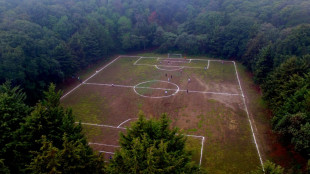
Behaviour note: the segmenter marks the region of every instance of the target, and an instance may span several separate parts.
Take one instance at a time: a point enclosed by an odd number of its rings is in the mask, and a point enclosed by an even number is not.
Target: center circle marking
[[[162,67],[172,67],[174,66],[169,66],[159,65],[155,65],[156,68],[160,70],[169,71],[175,71],[180,70],[184,68],[184,66],[176,67],[175,68],[177,69],[169,69],[159,68]]]
[[[163,98],[170,97],[178,93],[179,91],[179,86],[174,83],[166,81],[160,80],[152,80],[150,81],[142,82],[138,84],[133,87],[135,93],[140,96],[142,97],[149,98]],[[176,90],[175,92],[169,95],[155,97],[153,96],[148,96],[141,94],[136,91],[136,88],[145,88],[152,89],[157,90],[155,89],[162,90],[174,90],[174,89],[157,88],[147,87],[139,87],[139,85],[146,84],[146,83],[150,83],[151,82],[159,82],[168,83],[173,85],[177,88],[175,90]]]

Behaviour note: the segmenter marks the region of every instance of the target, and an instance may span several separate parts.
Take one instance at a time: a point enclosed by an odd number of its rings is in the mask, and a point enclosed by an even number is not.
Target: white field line
[[[107,67],[120,58],[121,57],[118,57],[112,61],[108,64],[103,67],[91,76],[85,80],[84,79],[84,83],[85,83],[93,77],[98,73]]]
[[[141,56],[134,64],[135,66],[137,63],[137,62],[141,61],[139,60],[143,58]]]
[[[121,85],[113,84],[114,87],[132,88],[137,88],[146,89],[163,90],[171,91],[175,91],[178,89],[162,88],[145,87],[141,87],[137,86],[138,87],[133,86]],[[188,92],[191,93],[195,93],[210,94],[223,95],[227,95],[236,96],[241,94],[229,93],[216,92],[204,91],[197,91],[189,90]],[[85,83],[85,85],[89,85],[106,86],[110,86],[111,88],[112,84],[108,84],[94,83]],[[183,92],[187,92],[187,91],[187,90],[180,89],[179,91]]]
[[[206,61],[212,61],[223,62],[221,61],[225,62],[228,62],[233,63],[234,61],[225,60],[215,59],[188,59],[191,60]],[[184,58],[171,58],[155,57],[144,57],[142,56],[142,58],[147,58],[152,59],[156,58],[155,59],[161,58],[159,59],[173,59],[171,60],[179,59],[184,60]],[[129,57],[136,58],[140,58],[141,56],[133,56],[121,55],[118,57]]]
[[[208,60],[207,70],[208,68],[209,70],[210,61]]]
[[[113,152],[101,151],[98,152],[103,153],[112,154],[116,154]]]
[[[167,62],[179,62],[186,63],[190,63],[190,61],[183,61],[185,60],[181,61],[169,60],[162,60],[160,61]]]
[[[157,59],[161,57],[143,57],[143,56],[140,58],[147,59]]]
[[[120,128],[120,126],[131,120],[135,119],[139,119],[137,118],[131,118],[123,122],[119,125],[118,126],[117,128]]]
[[[83,83],[86,85],[91,85],[104,86],[108,86],[113,87],[111,86],[118,87],[129,88],[133,88],[134,86],[121,85],[115,84],[109,84],[95,83]]]
[[[114,62],[120,58],[120,56],[118,57],[112,61],[108,64],[103,67],[98,71],[97,71],[92,75],[90,77],[83,81],[83,83],[78,85],[74,88],[65,94],[60,98],[60,100],[67,96],[67,95],[71,93],[78,88],[83,84],[93,77],[94,76],[99,72],[106,68],[107,67]]]
[[[78,88],[82,85],[82,83],[78,85],[70,91],[63,95],[60,99],[61,100],[69,94]]]
[[[134,56],[122,55],[118,56],[120,57],[124,57],[127,58],[125,57],[138,58],[142,56]]]
[[[203,67],[195,67],[185,66],[181,66],[167,65],[159,65],[145,64],[137,64],[134,66],[152,66],[157,67],[155,66],[166,67],[171,67],[186,68],[191,68],[196,69],[194,68],[199,69],[203,69]]]
[[[215,92],[201,91],[196,91],[188,90],[189,93],[196,93],[211,94],[222,95],[226,95],[237,96],[241,94],[231,93],[227,93]],[[186,90],[180,90],[178,91],[187,92],[187,90]]]
[[[252,122],[250,118],[246,103],[245,98],[242,87],[240,81],[236,66],[235,62],[233,62],[234,64],[235,70],[239,85],[243,100],[244,105],[245,107],[245,111],[246,111],[249,122],[251,128],[252,134],[254,141],[254,142],[256,146],[257,152],[260,160],[261,166],[264,172],[264,170],[263,163],[259,149],[256,139],[252,124]]]
[[[201,165],[203,153],[203,149],[205,137],[202,138],[201,147],[201,153],[199,165],[200,167]]]
[[[87,144],[92,145],[97,145],[102,146],[115,147],[120,147],[122,146],[114,145],[104,144],[98,143],[94,143],[90,142]]]
[[[204,61],[208,61],[221,62],[233,63],[234,61],[223,60],[217,59],[192,59],[190,60]]]
[[[112,126],[110,125],[97,124],[89,123],[80,123],[83,125],[95,126],[100,127],[105,127],[117,129],[121,129],[126,130],[126,128]],[[76,122],[74,123],[78,123],[80,122]]]
[[[156,65],[155,66],[156,68],[160,70],[169,71],[177,71],[183,69],[185,67],[180,67],[176,69],[165,69],[161,68]]]
[[[201,166],[203,151],[203,147],[205,138],[204,136],[194,135],[188,135],[184,134],[184,136],[199,138],[203,139],[202,140],[201,147],[201,154],[200,159],[199,166]],[[126,130],[127,128],[118,127],[107,125],[94,124],[90,123],[82,123],[80,124],[93,126],[106,127],[118,129],[121,129]],[[99,145],[108,146],[118,147],[120,146],[109,145],[97,143],[88,143],[91,144],[95,144]],[[111,154],[115,154],[112,152],[102,151],[98,151],[101,152]],[[123,122],[123,123],[130,120],[130,119],[127,120]],[[121,124],[119,126],[123,124],[121,122]],[[75,122],[78,123],[80,122]]]
[[[181,58],[161,58],[159,59],[172,60],[185,60],[187,59]]]

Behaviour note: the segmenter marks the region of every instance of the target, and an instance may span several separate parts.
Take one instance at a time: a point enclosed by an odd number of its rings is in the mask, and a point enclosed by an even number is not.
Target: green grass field
[[[163,113],[167,113],[172,121],[172,126],[178,126],[186,135],[193,135],[198,137],[188,136],[187,146],[193,153],[193,159],[204,168],[211,173],[246,173],[260,166],[259,157],[254,142],[250,126],[233,62],[210,59],[194,60],[190,58],[184,59],[175,59],[158,58],[160,55],[142,55],[151,56],[155,58],[125,57],[119,58],[97,73],[91,78],[86,81],[78,88],[62,99],[62,104],[66,107],[71,107],[78,121],[85,123],[83,127],[89,141],[98,144],[93,146],[95,150],[113,152],[118,144],[119,132],[126,132],[124,128],[136,119],[138,114],[141,110],[149,117],[158,117]]]

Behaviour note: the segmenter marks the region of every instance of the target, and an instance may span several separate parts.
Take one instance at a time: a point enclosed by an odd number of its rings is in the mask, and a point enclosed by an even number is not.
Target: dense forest
[[[152,48],[161,53],[178,52],[189,55],[205,55],[240,61],[253,73],[255,82],[261,86],[264,99],[269,106],[273,113],[272,124],[274,130],[280,134],[288,142],[294,145],[295,149],[306,158],[310,159],[310,9],[310,0],[158,0],[69,0],[65,1],[55,0],[0,0],[0,84],[5,83],[8,79],[12,86],[19,86],[27,94],[26,103],[33,105],[44,96],[43,91],[48,89],[50,82],[58,84],[69,78],[75,77],[78,71],[97,61],[117,53],[143,50]],[[20,109],[28,106],[21,104],[25,97],[20,96],[21,92],[15,89],[18,105],[13,106],[23,113],[16,112],[15,127],[6,131],[6,126],[1,126],[0,134],[10,140],[11,136],[3,133],[7,131],[13,132],[19,129],[26,129],[29,119],[19,128],[17,123],[21,115],[31,115],[35,117],[42,112],[36,112],[31,109]],[[58,148],[66,145],[71,138],[65,135],[65,130],[55,140]],[[6,114],[5,107],[0,107],[1,117],[9,118]],[[7,145],[8,140],[1,138],[1,148]],[[1,92],[2,97],[7,95],[5,91],[7,87],[2,87]],[[36,106],[36,110],[49,103],[43,100],[41,106]],[[46,148],[50,148],[48,142],[42,140],[45,144]]]

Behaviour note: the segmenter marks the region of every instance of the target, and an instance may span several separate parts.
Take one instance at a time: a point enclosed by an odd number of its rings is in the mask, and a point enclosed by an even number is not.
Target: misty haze
[[[215,174],[230,173],[281,174],[310,173],[310,0],[0,0],[0,173],[82,173],[210,173]]]

